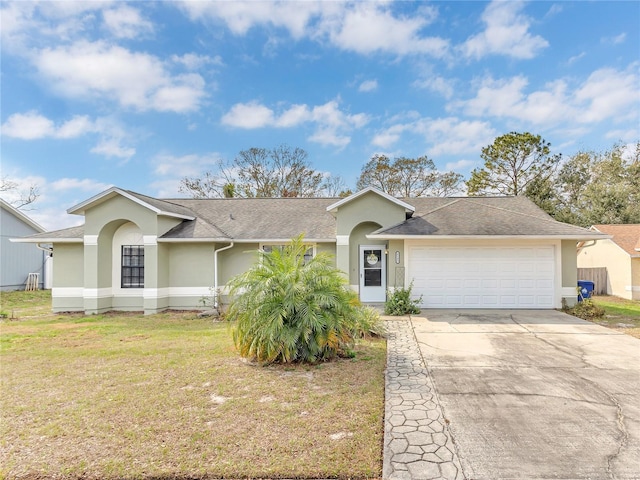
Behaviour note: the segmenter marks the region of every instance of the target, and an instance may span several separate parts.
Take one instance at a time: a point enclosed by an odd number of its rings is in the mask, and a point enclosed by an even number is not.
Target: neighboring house
[[[324,251],[335,255],[336,266],[344,272],[364,303],[385,302],[387,289],[413,284],[415,296],[421,295],[423,308],[560,308],[564,302],[576,302],[576,242],[608,237],[600,233],[557,222],[524,197],[414,198],[401,200],[369,187],[344,199],[318,198],[186,199],[162,200],[113,187],[68,210],[70,214],[85,216],[84,226],[35,235],[20,241],[52,243],[57,264],[53,282],[53,310],[95,313],[111,310],[143,310],[147,314],[169,309],[198,308],[212,287],[223,290],[228,279],[247,270],[256,259],[256,250],[281,245],[303,232],[314,253]]]
[[[44,228],[39,225],[22,212],[0,198],[0,233],[1,237],[0,250],[0,290],[16,290],[25,288],[27,279],[30,273],[38,273],[38,288],[46,287],[46,281],[50,272],[49,254],[35,245],[29,244],[11,243],[10,238],[30,235],[45,232]]]
[[[640,224],[617,224],[615,225],[595,225],[591,227],[592,231],[609,235],[609,239],[593,243],[588,242],[581,246],[578,252],[578,268],[591,268],[604,267],[607,271],[607,294],[634,300],[640,300]]]

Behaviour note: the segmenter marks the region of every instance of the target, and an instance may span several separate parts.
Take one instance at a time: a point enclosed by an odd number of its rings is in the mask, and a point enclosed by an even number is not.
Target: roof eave
[[[104,197],[110,197],[114,194],[118,194],[154,212],[159,215],[188,220],[193,220],[197,217],[171,212],[163,211],[140,199],[126,191],[116,187],[112,187],[104,191],[67,210],[68,214],[84,215],[88,207],[107,199]]]
[[[22,238],[10,238],[10,242],[15,243],[32,243],[36,244],[61,243],[83,243],[85,239],[81,238],[57,238],[53,237],[45,238],[35,238],[26,237]]]
[[[508,239],[531,240],[573,240],[577,241],[592,240],[599,240],[611,238],[612,237],[600,234],[596,236],[582,235],[413,235],[407,234],[403,235],[385,234],[377,234],[373,233],[365,236],[369,239],[394,240],[423,240],[427,239],[431,240],[472,239]]]

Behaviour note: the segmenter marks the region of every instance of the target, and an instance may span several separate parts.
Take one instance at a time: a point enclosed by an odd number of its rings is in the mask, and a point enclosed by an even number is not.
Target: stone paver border
[[[436,395],[432,380],[426,367],[414,334],[410,318],[402,317],[386,318],[387,334],[387,365],[385,379],[385,419],[383,465],[383,480],[461,480],[465,479],[452,437],[449,431]]]

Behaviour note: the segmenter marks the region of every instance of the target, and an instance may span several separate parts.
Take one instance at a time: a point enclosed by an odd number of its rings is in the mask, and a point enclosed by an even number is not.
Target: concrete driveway
[[[555,311],[468,311],[427,310],[412,318],[416,338],[431,375],[467,479],[640,479],[640,340]]]

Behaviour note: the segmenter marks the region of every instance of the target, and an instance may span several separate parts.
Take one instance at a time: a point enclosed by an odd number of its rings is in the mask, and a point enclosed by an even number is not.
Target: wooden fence
[[[594,295],[602,295],[607,294],[607,271],[606,267],[597,267],[595,268],[578,268],[577,270],[578,280],[590,281],[594,282]]]

